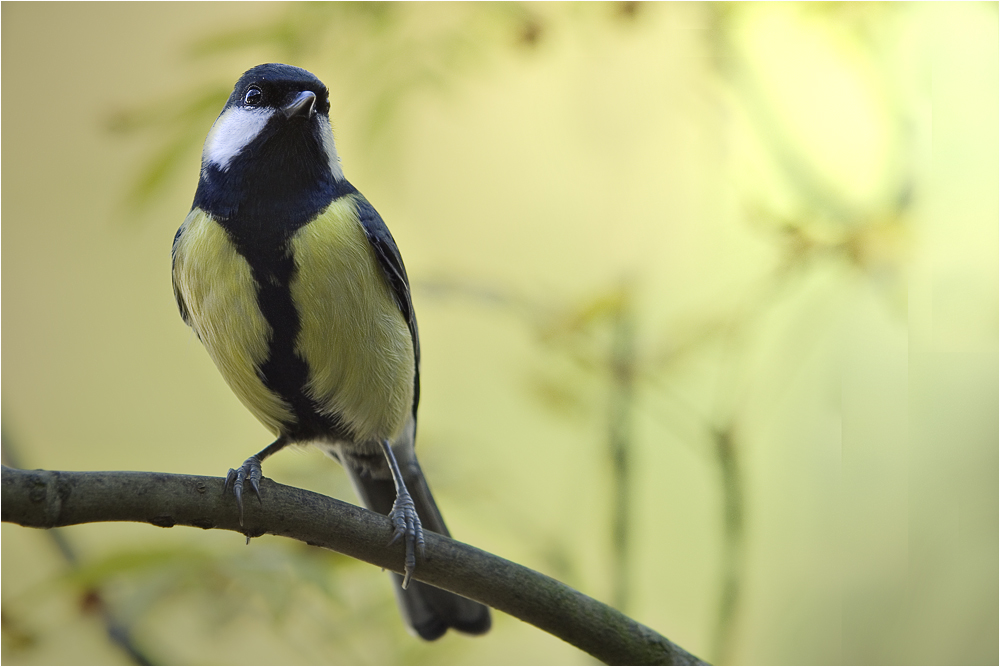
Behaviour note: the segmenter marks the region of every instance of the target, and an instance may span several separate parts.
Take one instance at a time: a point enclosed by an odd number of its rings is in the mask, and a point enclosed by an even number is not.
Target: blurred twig
[[[242,527],[235,506],[221,478],[155,473],[22,471],[3,466],[0,519],[29,527],[48,528],[99,521],[137,521],[164,527],[183,525],[237,531],[252,537],[270,533],[331,549],[389,570],[401,571],[403,545],[385,546],[393,527],[386,516],[304,490],[281,485],[265,478],[261,483],[261,504],[249,503]],[[426,533],[426,550],[414,578],[481,602],[535,625],[609,664],[704,664],[698,659],[645,626],[545,575],[434,533]]]
[[[632,417],[637,366],[634,316],[630,290],[625,289],[612,320],[612,336],[610,366],[611,374],[611,389],[609,451],[613,472],[612,551],[614,555],[612,600],[618,609],[626,610],[629,594],[629,568],[631,497],[631,488],[634,482],[632,475]]]
[[[739,452],[731,429],[724,429],[715,434],[716,454],[721,474],[724,503],[722,570],[722,584],[718,618],[713,643],[716,655],[726,659],[731,657],[735,635],[734,630],[737,608],[742,586],[742,571],[744,536],[744,483],[739,458]]]

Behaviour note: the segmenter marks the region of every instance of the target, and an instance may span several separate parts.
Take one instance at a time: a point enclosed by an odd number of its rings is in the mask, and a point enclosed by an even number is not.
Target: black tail
[[[482,604],[418,581],[411,581],[407,589],[401,588],[402,576],[392,573],[397,600],[404,620],[417,635],[426,640],[434,640],[440,637],[450,628],[473,635],[486,633],[491,627],[490,609]],[[424,530],[450,536],[410,445],[393,449],[408,489],[413,499]],[[396,490],[386,465],[384,476],[345,460],[344,465],[362,502],[369,509],[388,516],[396,497]],[[419,556],[416,569],[419,573]]]

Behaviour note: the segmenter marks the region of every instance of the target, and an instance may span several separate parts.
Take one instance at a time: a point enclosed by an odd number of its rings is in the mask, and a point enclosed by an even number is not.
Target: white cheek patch
[[[223,171],[227,170],[231,162],[263,129],[274,113],[274,109],[250,109],[242,107],[233,107],[220,115],[207,136],[203,152],[203,163],[214,165]]]
[[[324,150],[328,160],[331,173],[336,181],[340,181],[344,179],[344,175],[342,169],[339,156],[336,149],[329,119],[324,114],[317,114],[317,120]]]

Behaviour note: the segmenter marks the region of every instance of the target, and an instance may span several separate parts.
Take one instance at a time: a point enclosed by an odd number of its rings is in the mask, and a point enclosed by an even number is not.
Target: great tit
[[[183,320],[193,329],[237,397],[278,439],[228,474],[226,487],[235,493],[242,523],[244,483],[258,496],[262,460],[291,444],[312,444],[342,463],[365,507],[391,517],[395,540],[403,539],[406,553],[403,577],[394,573],[398,603],[405,621],[418,636],[433,641],[451,628],[471,634],[485,633],[492,624],[487,606],[410,579],[423,544],[423,528],[449,536],[413,450],[419,394],[419,338],[406,271],[396,243],[377,211],[344,177],[331,130],[327,87],[307,70],[281,64],[263,64],[244,72],[205,140],[199,181],[191,210],[175,236],[172,248],[173,289]]]

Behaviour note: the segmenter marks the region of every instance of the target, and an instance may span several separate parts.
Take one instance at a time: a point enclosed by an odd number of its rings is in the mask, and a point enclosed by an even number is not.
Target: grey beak
[[[304,91],[297,94],[294,99],[281,109],[287,119],[296,116],[301,116],[309,118],[313,115],[316,101],[316,94],[310,91]]]

